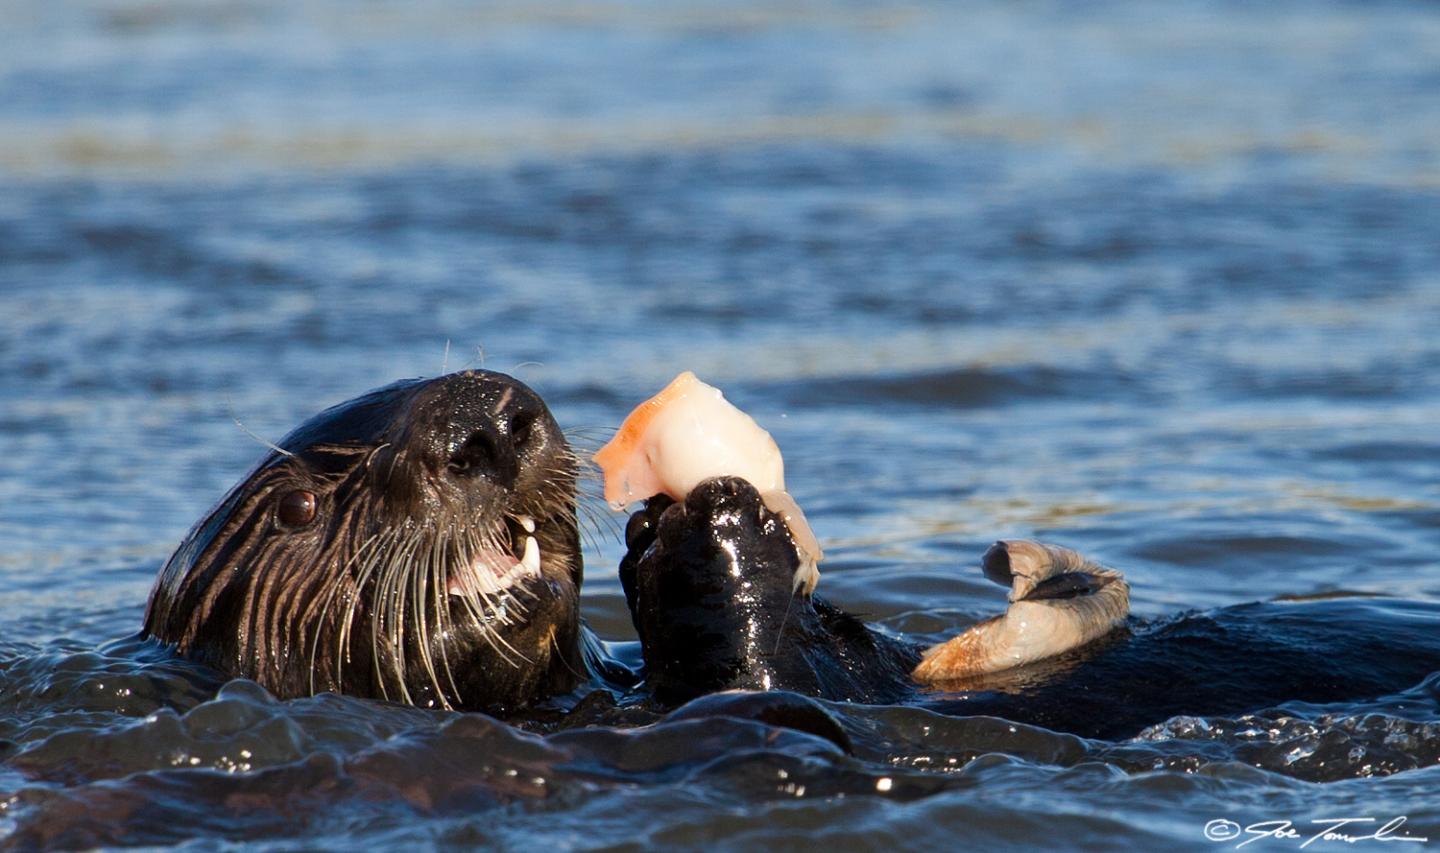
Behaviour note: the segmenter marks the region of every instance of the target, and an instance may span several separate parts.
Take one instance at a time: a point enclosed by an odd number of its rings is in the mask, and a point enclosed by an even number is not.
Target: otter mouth
[[[447,591],[449,596],[469,600],[487,600],[506,592],[521,584],[541,578],[543,557],[536,520],[530,515],[506,516],[496,537],[498,544],[479,547],[448,576]]]

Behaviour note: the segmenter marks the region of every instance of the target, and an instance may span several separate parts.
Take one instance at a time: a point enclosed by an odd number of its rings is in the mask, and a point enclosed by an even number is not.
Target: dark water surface
[[[1409,816],[1406,833],[1440,840],[1440,677],[1350,703],[1254,708],[1227,718],[1178,717],[1124,741],[1087,740],[989,718],[835,704],[856,755],[811,736],[723,718],[535,737],[489,719],[331,696],[279,703],[250,683],[219,685],[133,641],[153,575],[187,528],[263,451],[245,429],[272,440],[315,410],[396,378],[479,364],[514,373],[540,391],[580,445],[596,447],[633,404],[688,367],[754,414],[786,451],[789,483],[827,549],[822,593],[896,630],[940,638],[1004,607],[976,564],[994,538],[1025,536],[1068,544],[1126,572],[1142,619],[1253,602],[1324,598],[1340,632],[1353,620],[1429,638],[1440,625],[1440,5],[1421,3],[927,4],[543,5],[159,2],[0,3],[0,519],[0,848],[251,843],[284,849],[412,846],[921,849],[1231,849],[1201,835],[1207,821]],[[595,506],[583,610],[604,638],[634,638],[616,576],[619,529]]]

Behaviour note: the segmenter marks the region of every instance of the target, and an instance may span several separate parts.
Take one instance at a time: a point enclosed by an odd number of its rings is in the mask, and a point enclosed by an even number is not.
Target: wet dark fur
[[[163,569],[151,595],[143,632],[229,675],[254,679],[282,698],[332,691],[433,706],[509,711],[539,696],[568,689],[582,679],[578,609],[581,563],[575,517],[575,458],[542,400],[529,389],[503,374],[471,371],[434,379],[399,382],[325,411],[292,432],[194,528]],[[506,520],[523,514],[536,519],[543,576],[469,607],[446,593],[447,581],[476,551],[504,540]],[[320,507],[314,522],[292,530],[277,515],[278,501],[297,488],[315,493]]]

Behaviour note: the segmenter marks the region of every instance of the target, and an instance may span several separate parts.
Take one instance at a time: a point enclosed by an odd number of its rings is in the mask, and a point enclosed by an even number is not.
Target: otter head
[[[576,458],[541,398],[514,378],[487,371],[468,371],[434,379],[401,381],[320,413],[291,433],[195,527],[161,571],[146,611],[144,633],[175,645],[180,652],[234,676],[252,678],[283,698],[330,690],[427,706],[509,711],[543,694],[568,690],[580,679],[578,596],[582,571],[575,507]]]

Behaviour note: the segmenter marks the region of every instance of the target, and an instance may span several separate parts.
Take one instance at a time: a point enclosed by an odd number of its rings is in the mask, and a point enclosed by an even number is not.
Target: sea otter
[[[834,726],[800,698],[919,705],[954,714],[986,714],[1091,736],[1127,735],[1177,714],[1213,715],[1258,709],[1293,700],[1316,702],[1381,695],[1409,687],[1440,667],[1440,637],[1432,611],[1351,599],[1301,604],[1252,604],[1147,624],[1136,622],[1056,660],[933,688],[921,688],[911,676],[925,649],[918,642],[877,629],[795,583],[801,564],[791,530],[748,482],[727,476],[703,481],[681,501],[654,497],[628,521],[620,577],[642,647],[644,666],[634,673],[607,658],[581,621],[578,604],[582,570],[576,512],[578,459],[540,397],[512,377],[486,371],[467,371],[434,379],[401,381],[320,413],[290,434],[194,528],[160,573],[146,612],[144,633],[230,676],[254,679],[282,698],[332,691],[427,706],[478,710],[531,722],[546,698],[591,691],[571,719],[601,722],[644,721],[690,700],[737,688],[768,693],[700,699],[700,712],[748,715],[822,731]],[[1005,573],[1011,555],[1003,544],[986,554],[987,572]],[[1044,595],[1083,595],[1084,589],[1062,585]]]

